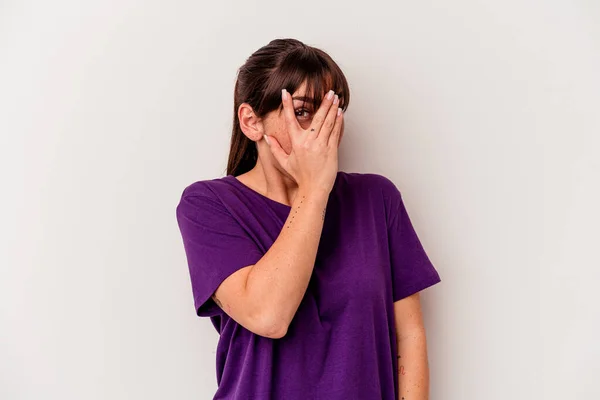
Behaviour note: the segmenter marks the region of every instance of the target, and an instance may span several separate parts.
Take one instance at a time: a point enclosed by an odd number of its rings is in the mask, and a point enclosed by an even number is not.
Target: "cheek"
[[[284,150],[289,154],[289,152],[291,149],[291,144],[290,139],[285,121],[284,122],[283,117],[281,120],[277,120],[265,128],[266,134],[275,137]]]
[[[285,124],[277,118],[273,118],[264,125],[265,134],[269,135],[274,137],[281,142],[287,134]]]
[[[298,121],[298,122],[302,129],[307,130],[310,126],[312,121],[311,120],[303,119],[301,120]]]

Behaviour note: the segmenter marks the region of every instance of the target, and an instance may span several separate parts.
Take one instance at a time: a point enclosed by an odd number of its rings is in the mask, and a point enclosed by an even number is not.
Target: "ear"
[[[238,117],[241,129],[244,134],[252,141],[257,142],[263,138],[264,133],[264,129],[262,119],[258,117],[252,108],[248,103],[242,103],[238,109]]]

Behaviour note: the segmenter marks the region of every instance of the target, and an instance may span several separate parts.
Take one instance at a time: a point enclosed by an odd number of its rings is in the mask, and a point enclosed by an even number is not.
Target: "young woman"
[[[218,390],[213,399],[340,400],[427,400],[429,379],[426,339],[418,292],[439,282],[440,277],[425,252],[413,228],[398,189],[388,178],[377,174],[338,171],[338,150],[344,127],[344,114],[349,102],[349,88],[341,69],[325,52],[292,39],[276,39],[254,53],[239,70],[235,87],[233,126],[227,176],[194,182],[184,189],[176,213],[186,253],[197,315],[209,317],[220,335],[216,356]]]

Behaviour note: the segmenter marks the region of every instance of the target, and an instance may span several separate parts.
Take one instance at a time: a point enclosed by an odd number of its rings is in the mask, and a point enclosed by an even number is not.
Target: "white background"
[[[598,377],[600,351],[598,230],[600,213],[600,4],[594,0],[470,0],[410,2],[154,1],[0,1],[0,377],[0,399],[210,399],[215,389],[215,349],[217,336],[209,320],[195,317],[185,256],[174,213],[183,188],[196,180],[224,175],[232,117],[233,86],[237,69],[252,52],[275,38],[293,37],[328,51],[347,75],[351,88],[340,170],[383,173],[400,187],[415,227],[444,282],[423,292],[430,355],[432,400],[600,399]]]

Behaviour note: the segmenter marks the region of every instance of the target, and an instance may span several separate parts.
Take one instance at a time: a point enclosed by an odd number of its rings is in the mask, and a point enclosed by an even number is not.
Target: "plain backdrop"
[[[600,4],[594,0],[461,0],[340,2],[222,1],[21,1],[0,1],[0,399],[53,400],[210,399],[216,388],[215,363],[216,332],[209,320],[195,317],[187,265],[174,211],[184,187],[195,181],[223,176],[231,129],[236,71],[250,54],[274,38],[292,37],[327,51],[340,64],[352,88],[341,152],[341,171],[384,173],[398,185],[417,231],[443,282],[422,293],[429,343],[432,400],[600,399],[598,380],[600,349],[600,257],[598,253],[600,210]]]

